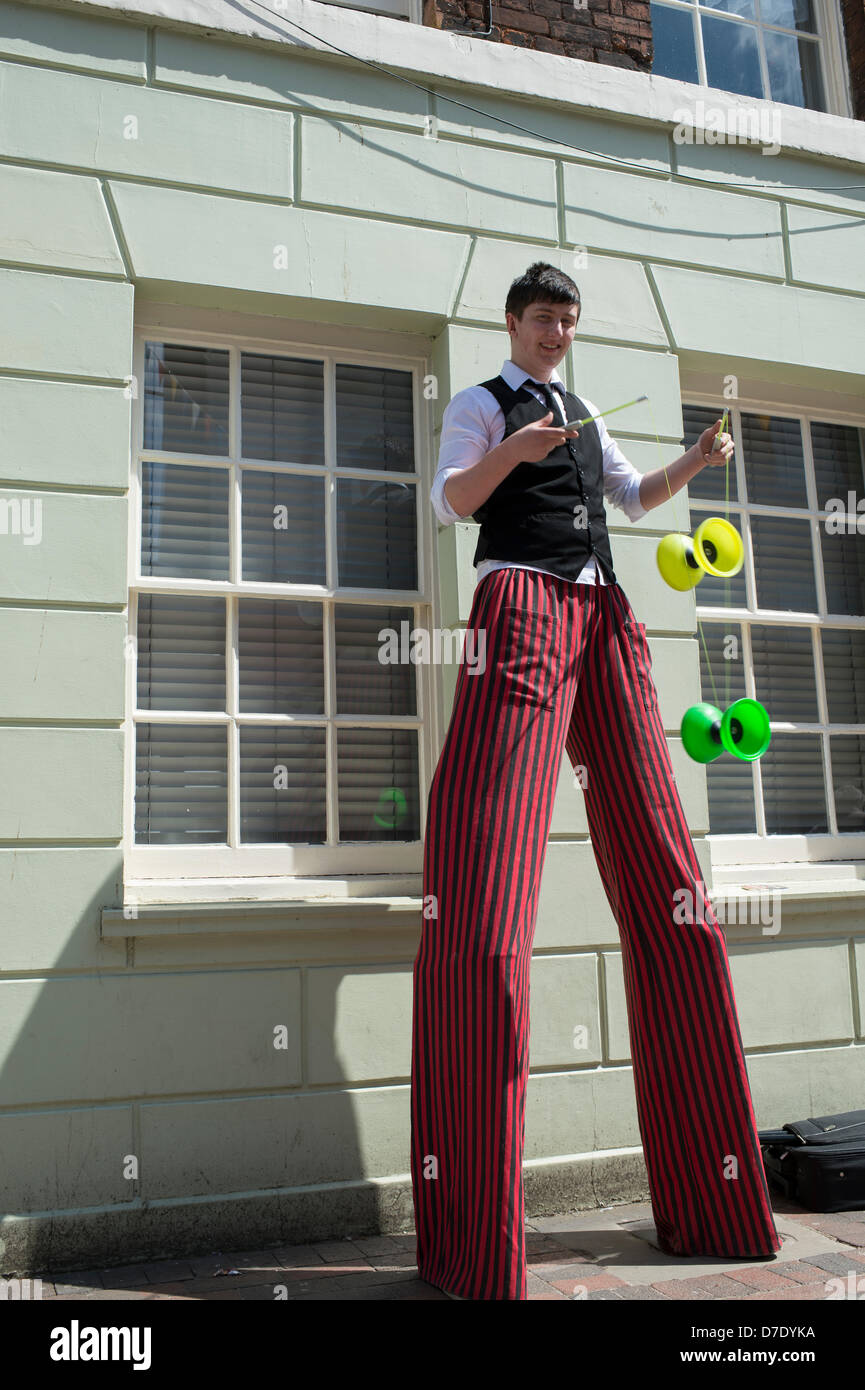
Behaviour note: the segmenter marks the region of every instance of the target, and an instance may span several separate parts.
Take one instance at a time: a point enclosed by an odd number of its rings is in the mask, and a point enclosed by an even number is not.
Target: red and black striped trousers
[[[674,778],[644,632],[621,586],[578,583],[510,566],[490,572],[476,588],[468,628],[485,634],[485,669],[472,675],[465,659],[460,665],[451,720],[429,791],[424,850],[424,899],[429,905],[414,966],[411,1111],[411,1161],[419,1275],[444,1290],[469,1299],[526,1299],[526,1274],[522,1164],[529,1057],[529,975],[539,890],[563,748],[580,777],[596,864],[620,935],[638,1119],[658,1241],[669,1254],[769,1255],[780,1248],[760,1151],[724,935],[708,897]],[[693,911],[682,914],[683,892],[692,894]]]

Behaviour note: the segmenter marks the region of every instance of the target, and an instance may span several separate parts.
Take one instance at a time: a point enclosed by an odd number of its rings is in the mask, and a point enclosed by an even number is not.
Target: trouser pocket
[[[657,709],[657,694],[655,689],[652,671],[652,656],[647,637],[645,624],[634,619],[624,622],[623,629],[630,652],[643,706],[646,711],[653,712]]]
[[[501,646],[501,669],[507,692],[523,702],[545,708],[554,706],[558,689],[561,662],[559,620],[553,613],[505,604],[500,612],[503,631]]]

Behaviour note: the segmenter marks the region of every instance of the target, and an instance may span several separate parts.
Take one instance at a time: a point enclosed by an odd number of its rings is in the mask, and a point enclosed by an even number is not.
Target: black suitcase
[[[785,1195],[812,1211],[832,1212],[865,1209],[865,1111],[861,1110],[789,1123],[778,1130],[758,1131],[768,1181]]]

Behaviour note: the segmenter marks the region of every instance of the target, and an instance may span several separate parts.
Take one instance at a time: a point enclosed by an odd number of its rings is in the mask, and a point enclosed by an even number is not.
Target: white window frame
[[[865,616],[827,616],[822,566],[817,563],[821,548],[820,527],[827,510],[818,508],[810,432],[811,421],[865,428],[864,416],[827,405],[792,407],[789,401],[739,393],[729,404],[734,423],[734,437],[739,445],[734,452],[737,499],[730,498],[729,518],[742,537],[746,555],[746,609],[700,604],[699,586],[694,590],[698,620],[741,624],[746,697],[759,698],[755,688],[749,625],[806,627],[814,633],[815,671],[819,720],[813,723],[776,721],[768,708],[772,733],[865,733],[863,725],[830,724],[827,715],[826,690],[819,631],[821,627],[865,630]],[[753,552],[750,523],[751,514],[807,520],[810,524],[815,570],[818,615],[809,622],[795,621],[809,616],[785,610],[755,610]],[[865,861],[865,832],[838,832],[832,796],[827,797],[828,832],[812,835],[771,834],[766,831],[760,763],[758,758],[750,764],[755,783],[756,832],[731,834],[707,833],[713,866],[800,864],[832,860]],[[802,428],[807,507],[794,509],[747,502],[741,512],[745,473],[740,417],[743,412],[781,416],[797,420]],[[682,405],[718,409],[718,398],[682,388]],[[701,500],[693,486],[688,489],[688,506],[724,516],[724,503]],[[828,739],[820,738],[826,788],[833,787]]]
[[[826,114],[853,118],[853,108],[845,43],[839,7],[830,0],[813,0],[816,24],[815,36],[819,46],[827,109],[826,113],[813,112],[814,115]],[[698,0],[656,0],[672,8],[698,14],[720,15],[730,22],[747,23],[743,18],[717,11],[700,4]],[[726,89],[709,86],[706,75],[705,54],[699,24],[699,41],[696,46],[698,81],[695,85],[709,91]],[[751,98],[739,93],[731,93],[743,101],[762,101],[772,105],[788,105],[764,96]],[[766,84],[765,57],[761,46],[760,61],[762,81]],[[793,109],[810,112],[811,108],[797,107]],[[775,29],[780,26],[763,26]]]
[[[139,592],[227,596],[227,701],[233,698],[232,664],[237,664],[237,597],[311,597],[324,600],[326,705],[334,708],[335,672],[327,654],[334,602],[367,604],[373,599],[414,608],[414,625],[429,628],[433,621],[434,555],[427,497],[433,425],[422,382],[431,370],[426,356],[328,346],[311,339],[259,336],[236,332],[194,331],[194,312],[183,329],[146,320],[135,324],[128,543],[128,631],[137,635],[137,601]],[[385,892],[412,892],[421,871],[428,781],[436,758],[434,743],[439,724],[434,663],[417,663],[417,714],[401,716],[241,716],[230,709],[224,717],[180,711],[137,711],[137,641],[128,641],[125,677],[123,858],[126,902],[218,900],[238,896],[237,887],[248,889],[250,898],[307,898],[311,896],[342,896],[372,876]],[[410,841],[357,842],[340,845],[240,844],[238,815],[229,815],[229,845],[147,845],[134,842],[136,723],[232,723],[232,714],[247,723],[316,724],[328,730],[327,824],[332,825],[336,794],[336,727],[380,725],[419,729],[418,752],[419,839]],[[271,460],[242,461],[326,478],[325,525],[328,538],[328,584],[288,585],[250,581],[238,589],[237,565],[241,518],[239,468],[230,470],[229,537],[232,577],[226,582],[141,575],[142,460],[228,468],[240,461],[240,361],[246,351],[322,361],[325,385],[324,466],[281,465]],[[336,537],[335,410],[335,364],[378,365],[412,373],[415,471],[395,474],[394,470],[361,470],[365,480],[413,480],[416,491],[418,590],[361,590],[332,585]],[[222,456],[143,449],[145,341],[229,350],[229,455]],[[237,801],[238,739],[229,738],[228,807]]]

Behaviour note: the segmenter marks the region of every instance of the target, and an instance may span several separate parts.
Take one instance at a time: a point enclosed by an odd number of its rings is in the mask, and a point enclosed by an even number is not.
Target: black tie
[[[556,403],[556,398],[560,399],[557,391],[555,399],[550,386],[548,383],[539,382],[529,379],[531,384],[543,395],[544,401],[547,407],[553,414],[553,419],[555,423],[559,423],[561,419],[560,413]]]

